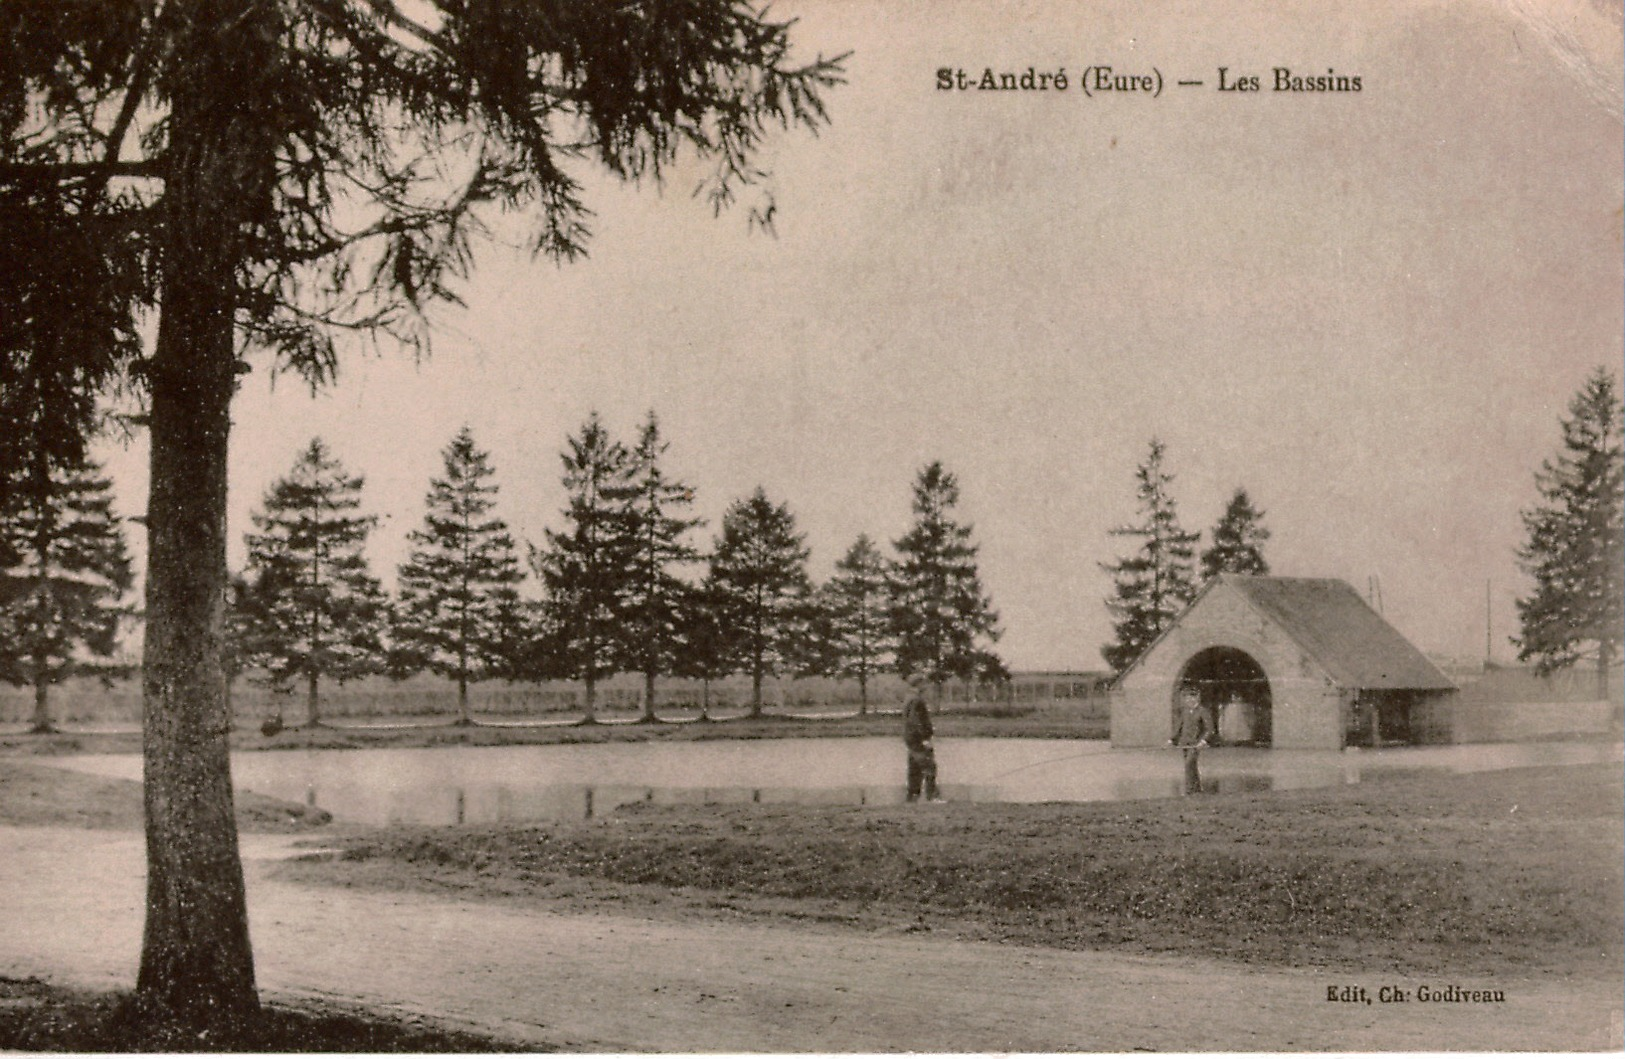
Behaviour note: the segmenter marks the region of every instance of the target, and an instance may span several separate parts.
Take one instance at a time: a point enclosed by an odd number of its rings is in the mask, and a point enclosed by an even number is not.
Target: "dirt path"
[[[802,1051],[1339,1050],[1370,1051],[1619,1049],[1622,1045],[1619,982],[1506,979],[1454,983],[1505,991],[1505,1003],[1331,1003],[1327,986],[1363,986],[1375,1002],[1378,987],[1452,984],[1286,970],[1260,971],[1214,962],[1067,952],[925,938],[868,937],[809,928],[720,923],[663,923],[618,916],[554,914],[419,895],[302,887],[265,878],[265,864],[290,848],[286,837],[245,836],[252,927],[261,986],[272,995],[336,998],[494,1031],[542,1046],[595,1051]],[[103,986],[129,986],[139,952],[143,867],[140,835],[120,832],[0,828],[0,894],[4,894],[0,973]]]

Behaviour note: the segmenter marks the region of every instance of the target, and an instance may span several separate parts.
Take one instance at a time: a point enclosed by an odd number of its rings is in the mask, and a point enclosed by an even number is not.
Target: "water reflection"
[[[756,804],[851,806],[888,806],[905,804],[905,786],[769,788],[735,787],[676,788],[611,785],[565,784],[525,788],[503,787],[396,789],[379,798],[364,790],[340,785],[307,789],[307,803],[327,809],[341,818],[379,824],[406,824],[434,826],[520,822],[550,819],[589,820],[632,805],[690,806]],[[1004,800],[995,786],[947,785],[941,791],[944,802],[996,802]]]
[[[904,750],[899,739],[861,738],[406,749],[243,752],[232,757],[235,786],[292,801],[312,801],[343,821],[436,825],[602,817],[627,804],[712,805],[741,803],[885,806],[904,802]],[[999,739],[944,739],[936,742],[946,800],[982,802],[1075,802],[1177,797],[1182,781],[1181,755],[1162,750],[1114,750],[1102,741]],[[1618,744],[1554,743],[1423,747],[1349,751],[1288,751],[1224,746],[1204,751],[1201,764],[1204,795],[1354,784],[1385,777],[1622,760]],[[59,759],[54,764],[105,775],[140,778],[140,755],[89,755]]]

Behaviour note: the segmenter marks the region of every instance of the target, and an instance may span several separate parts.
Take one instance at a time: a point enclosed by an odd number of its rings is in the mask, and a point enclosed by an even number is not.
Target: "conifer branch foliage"
[[[1263,555],[1263,547],[1272,534],[1261,522],[1265,513],[1256,509],[1245,489],[1237,488],[1220,519],[1211,532],[1211,546],[1201,554],[1201,581],[1205,582],[1222,573],[1265,576],[1269,573],[1269,566]]]
[[[392,634],[395,652],[394,668],[401,674],[424,668],[456,682],[458,723],[473,723],[468,704],[468,684],[510,674],[515,651],[523,636],[514,629],[523,616],[517,586],[522,579],[513,539],[504,521],[492,514],[498,487],[489,480],[495,475],[487,453],[477,448],[470,430],[465,425],[444,451],[444,476],[431,480],[424,526],[408,535],[413,549],[398,573],[398,598]]]
[[[115,676],[128,670],[112,663],[121,623],[134,612],[123,600],[132,583],[132,568],[120,522],[111,507],[111,484],[94,463],[81,459],[54,459],[41,449],[30,456],[31,471],[8,495],[0,514],[0,659],[0,681],[35,689],[32,729],[38,733],[55,730],[48,702],[51,687],[74,675]]]
[[[1112,529],[1110,534],[1139,542],[1133,553],[1101,567],[1114,578],[1114,594],[1105,602],[1114,618],[1115,641],[1102,648],[1103,657],[1116,672],[1123,672],[1166,629],[1195,595],[1194,550],[1199,534],[1184,531],[1179,523],[1175,502],[1170,489],[1174,477],[1162,469],[1166,446],[1153,437],[1146,460],[1136,470],[1140,521]]]
[[[957,479],[937,461],[920,470],[913,487],[913,526],[893,545],[898,555],[891,572],[889,608],[897,671],[906,678],[928,681],[939,690],[948,679],[970,679],[1004,670],[990,646],[999,638],[998,615],[982,587],[976,561],[978,546],[972,543],[973,526],[958,522],[953,514],[960,497]]]
[[[273,483],[252,520],[258,532],[247,535],[248,561],[233,620],[239,664],[257,668],[270,688],[289,692],[297,682],[305,685],[308,724],[321,724],[320,683],[324,678],[344,683],[385,669],[384,639],[390,611],[379,581],[370,573],[364,549],[377,517],[359,514],[363,478],[350,475],[318,437],[299,454],[289,475]]]
[[[1619,656],[1625,635],[1625,455],[1622,451],[1625,417],[1616,377],[1606,368],[1596,369],[1571,401],[1562,424],[1562,448],[1555,458],[1544,461],[1535,479],[1542,501],[1522,514],[1528,540],[1518,551],[1519,564],[1534,582],[1532,592],[1516,601],[1521,631],[1513,640],[1521,660],[1533,660],[1542,675],[1571,666],[1589,657],[1595,665],[1598,699],[1607,698],[1607,670]]]
[[[568,503],[563,513],[567,529],[562,532],[548,530],[546,549],[530,548],[530,564],[543,582],[556,641],[554,662],[561,672],[584,682],[586,723],[596,720],[596,690],[599,680],[624,668],[631,650],[626,624],[642,546],[632,454],[610,435],[595,412],[561,454]]]
[[[826,671],[858,680],[860,699],[859,714],[867,713],[869,680],[896,667],[896,639],[890,624],[890,591],[888,562],[866,533],[860,535],[835,565],[835,572],[820,595],[828,643]]]
[[[385,335],[422,350],[430,338],[423,311],[437,302],[451,302],[495,211],[527,211],[536,219],[530,241],[536,252],[566,260],[584,254],[591,233],[578,170],[597,166],[628,182],[659,181],[686,150],[705,162],[696,192],[720,210],[749,193],[752,221],[766,224],[774,213],[768,173],[753,161],[770,131],[825,124],[824,92],[843,81],[843,57],[793,58],[789,24],[739,0],[657,0],[585,5],[564,0],[426,0],[406,6],[391,0],[173,0],[69,0],[0,6],[0,217],[19,226],[73,216],[78,230],[132,231],[162,223],[155,205],[192,163],[176,126],[201,118],[231,129],[237,199],[231,205],[237,322],[249,340],[316,385],[335,377],[341,341]],[[123,260],[145,243],[104,239],[112,255],[82,237],[73,241],[100,261],[66,288],[104,296],[78,300],[124,328],[119,312],[156,291]],[[185,105],[200,93],[215,93],[231,114],[192,114]]]
[[[809,552],[787,505],[772,503],[760,486],[750,497],[734,502],[726,512],[711,556],[710,579],[712,598],[734,668],[750,673],[752,684],[751,717],[761,716],[763,679],[788,670],[793,671],[804,648],[811,586],[805,569]]]
[[[710,720],[711,684],[734,671],[734,640],[725,624],[727,596],[715,578],[714,568],[700,584],[686,586],[679,611],[681,649],[677,654],[672,671],[675,675],[702,681],[701,720]]]

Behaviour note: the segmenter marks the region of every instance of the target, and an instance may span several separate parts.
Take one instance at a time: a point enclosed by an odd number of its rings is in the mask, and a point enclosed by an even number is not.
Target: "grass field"
[[[463,896],[680,915],[702,914],[841,924],[867,931],[929,932],[1034,945],[1204,955],[1255,963],[1402,972],[1620,974],[1625,926],[1621,771],[1615,765],[1408,778],[1338,788],[1105,804],[992,805],[967,803],[885,808],[736,806],[631,808],[598,822],[446,829],[392,828],[348,839],[343,859],[297,862],[279,869],[303,880],[344,885],[417,888]]]

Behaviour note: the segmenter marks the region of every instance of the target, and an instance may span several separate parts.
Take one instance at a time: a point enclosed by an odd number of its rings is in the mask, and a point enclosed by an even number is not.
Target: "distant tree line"
[[[807,573],[809,550],[791,510],[760,488],[729,506],[708,549],[692,539],[704,522],[692,513],[696,492],[666,467],[667,444],[652,411],[630,447],[613,438],[595,413],[568,439],[560,459],[566,503],[557,526],[523,548],[535,591],[525,594],[519,543],[495,512],[495,469],[465,426],[443,452],[443,473],[430,481],[424,525],[409,535],[411,547],[390,600],[369,571],[363,548],[377,518],[360,514],[362,478],[348,472],[318,438],[301,453],[289,475],[274,482],[254,516],[246,569],[234,580],[229,621],[235,666],[280,691],[305,690],[311,723],[320,723],[320,684],[380,673],[399,678],[427,670],[456,683],[458,720],[469,724],[468,685],[483,680],[573,679],[582,683],[585,722],[596,719],[598,685],[616,673],[642,674],[644,719],[653,722],[656,684],[671,675],[702,681],[702,716],[708,716],[710,682],[735,673],[751,677],[751,716],[762,712],[764,681],[775,676],[843,676],[858,681],[861,711],[867,712],[871,678],[886,672],[938,687],[950,679],[1000,679],[1009,675],[992,648],[1000,634],[996,613],[980,582],[972,527],[958,519],[959,483],[939,462],[921,469],[913,487],[913,522],[886,557],[866,533],[850,545],[826,584],[815,585]]]

